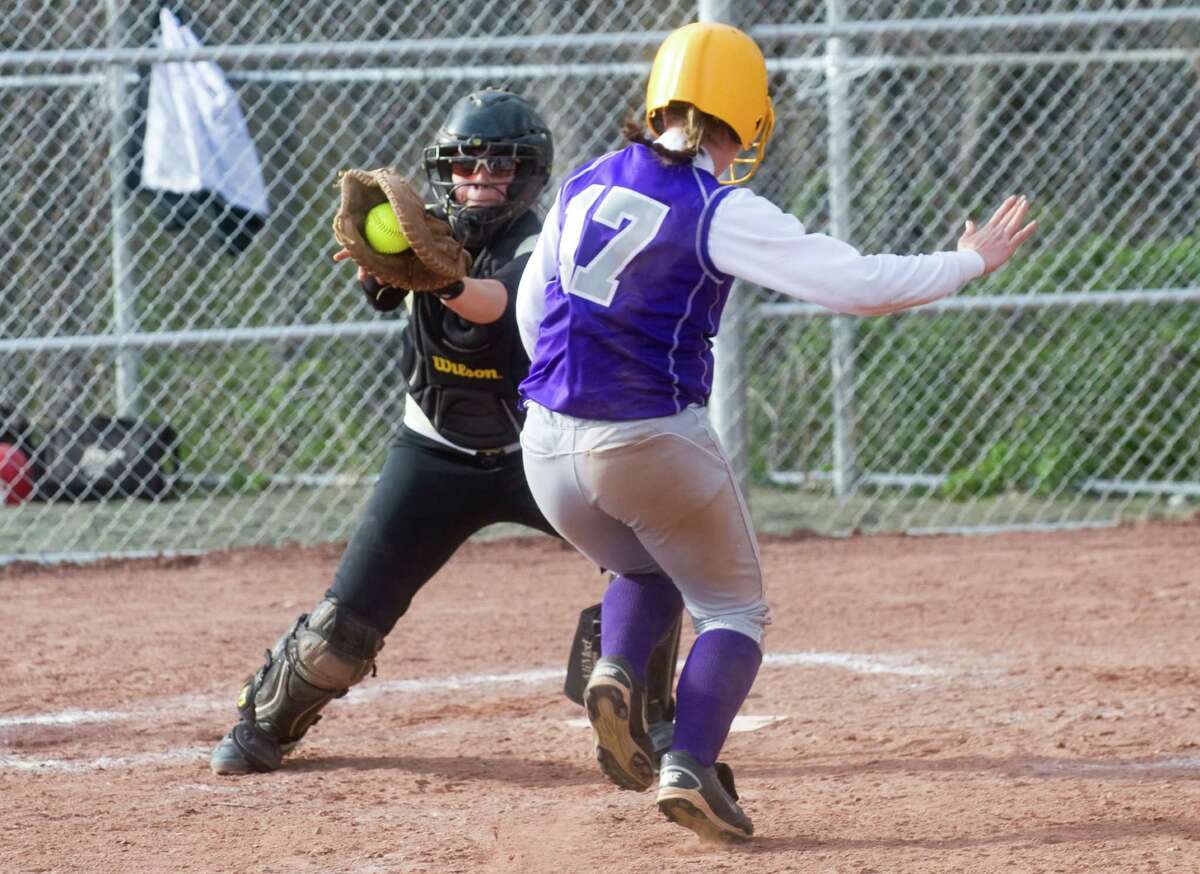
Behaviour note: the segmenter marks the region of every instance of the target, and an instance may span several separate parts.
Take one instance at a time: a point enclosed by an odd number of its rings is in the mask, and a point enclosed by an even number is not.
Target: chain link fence
[[[556,135],[556,179],[583,159],[616,146],[619,118],[638,109],[651,56],[666,32],[701,16],[730,20],[751,31],[767,53],[779,126],[754,187],[800,217],[809,229],[835,233],[866,251],[920,252],[953,247],[965,216],[984,216],[1010,191],[1030,194],[1042,228],[1017,263],[938,306],[886,319],[843,319],[759,289],[740,288],[722,334],[715,413],[744,473],[763,530],[946,530],[1112,523],[1131,518],[1185,513],[1200,493],[1200,145],[1200,12],[1188,4],[1001,0],[690,2],[461,2],[437,7],[395,2],[189,3],[171,6],[205,46],[187,53],[155,48],[157,12],[132,3],[22,0],[0,15],[1,242],[7,254],[0,314],[0,432],[26,418],[40,437],[73,420],[124,414],[171,426],[179,436],[169,491],[152,499],[79,500],[43,488],[33,501],[0,509],[0,557],[40,560],[346,539],[401,412],[403,384],[396,367],[401,319],[366,313],[348,268],[330,262],[335,175],[343,167],[394,164],[420,176],[420,151],[457,97],[488,84],[510,88],[537,103]],[[218,62],[234,89],[260,157],[272,211],[261,231],[217,203],[145,189],[139,178],[151,64],[195,59]]]

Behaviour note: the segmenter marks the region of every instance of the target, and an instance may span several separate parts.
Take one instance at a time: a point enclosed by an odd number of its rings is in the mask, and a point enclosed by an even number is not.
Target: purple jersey
[[[707,236],[715,206],[732,188],[721,186],[712,174],[689,165],[667,166],[646,146],[633,145],[594,161],[565,182],[559,194],[557,272],[545,285],[545,308],[530,373],[520,386],[523,396],[557,412],[585,419],[628,420],[672,415],[692,404],[706,404],[714,378],[711,346],[732,280],[717,269],[708,255]]]

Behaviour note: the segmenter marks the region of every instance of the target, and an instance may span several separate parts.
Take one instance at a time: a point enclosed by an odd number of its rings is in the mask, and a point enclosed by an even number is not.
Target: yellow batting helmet
[[[652,114],[674,102],[688,103],[729,125],[739,137],[744,150],[754,150],[753,157],[736,159],[736,164],[750,165],[744,176],[729,179],[727,184],[742,182],[752,177],[763,159],[766,145],[774,126],[774,112],[769,95],[766,65],[761,50],[750,36],[735,27],[714,23],[693,23],[672,32],[658,49],[647,85],[647,123],[651,125]]]

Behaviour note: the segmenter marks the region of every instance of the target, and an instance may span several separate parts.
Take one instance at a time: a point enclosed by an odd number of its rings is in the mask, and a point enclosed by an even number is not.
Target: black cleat
[[[593,731],[595,756],[604,774],[620,788],[639,791],[652,787],[657,770],[657,759],[653,742],[648,734],[645,718],[645,693],[640,683],[634,680],[631,667],[625,659],[618,657],[601,657],[596,663],[584,693],[584,702]]]
[[[214,749],[210,757],[210,768],[215,775],[239,775],[274,771],[281,767],[283,753],[288,752],[278,742],[252,723],[243,720],[234,725]]]
[[[669,751],[662,759],[657,800],[658,807],[668,819],[693,831],[703,839],[714,841],[740,841],[748,839],[753,833],[753,825],[738,804],[732,773],[728,765],[721,763],[708,767],[701,766],[691,754],[685,751]]]

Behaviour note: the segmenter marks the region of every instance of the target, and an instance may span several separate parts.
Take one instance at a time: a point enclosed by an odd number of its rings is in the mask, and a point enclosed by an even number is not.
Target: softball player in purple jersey
[[[770,620],[751,516],[705,412],[713,376],[711,345],[734,277],[845,313],[879,315],[935,301],[1003,264],[1033,231],[1025,198],[1010,197],[981,230],[969,222],[956,251],[915,256],[863,255],[847,243],[806,231],[800,221],[750,191],[717,181],[729,168],[749,167],[735,182],[748,180],[761,161],[774,123],[764,60],[754,40],[732,26],[694,23],[671,34],[659,49],[649,78],[646,121],[656,137],[652,142],[638,124],[626,124],[630,146],[588,162],[564,182],[520,283],[516,317],[533,364],[520,389],[529,409],[522,440],[527,481],[540,508],[557,530],[591,560],[617,573],[603,597],[600,655],[585,694],[597,758],[606,776],[623,788],[647,789],[658,779],[657,805],[667,817],[707,838],[747,838],[754,828],[737,801],[730,769],[716,759],[758,671],[764,627]],[[672,748],[656,762],[644,721],[644,676],[651,650],[685,605],[698,633],[680,677]]]

